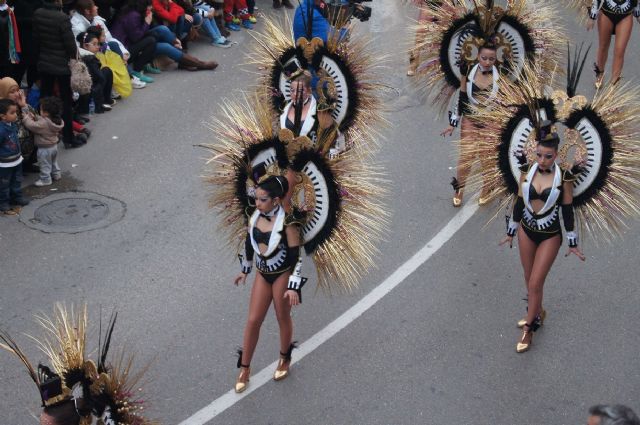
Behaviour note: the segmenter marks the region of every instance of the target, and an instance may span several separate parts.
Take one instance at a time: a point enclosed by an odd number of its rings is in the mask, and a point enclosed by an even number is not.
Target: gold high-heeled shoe
[[[539,315],[539,326],[542,326],[546,317],[547,313],[543,308]],[[526,318],[523,318],[517,322],[517,326],[518,328],[522,328],[527,322]]]
[[[534,325],[529,325],[527,322],[523,327],[524,331],[521,340],[517,343],[516,350],[517,353],[523,353],[529,350],[532,344],[533,340]],[[524,343],[525,339],[530,334],[530,339],[528,343]]]
[[[280,357],[278,365],[274,373],[273,378],[276,382],[284,379],[289,375],[289,367],[290,365],[292,352],[295,347],[296,349],[296,341],[290,344],[289,348],[286,353],[280,352]]]
[[[604,74],[605,74],[604,70],[600,70],[597,64],[598,63],[594,63],[594,71],[596,75],[596,79],[594,84],[595,88],[599,90],[602,86],[604,79]]]
[[[241,393],[246,390],[249,381],[250,373],[250,367],[245,365],[241,365],[241,371],[237,379],[235,386],[235,393]]]
[[[458,194],[456,194],[452,199],[452,203],[455,208],[460,207],[462,203],[462,196]]]

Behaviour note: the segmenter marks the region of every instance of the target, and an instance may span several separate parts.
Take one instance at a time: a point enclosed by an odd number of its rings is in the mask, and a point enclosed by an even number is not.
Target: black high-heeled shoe
[[[289,366],[291,361],[293,349],[297,348],[297,342],[294,342],[290,344],[289,348],[286,353],[280,352],[280,357],[278,365],[274,373],[273,378],[276,382],[285,379],[289,374]]]

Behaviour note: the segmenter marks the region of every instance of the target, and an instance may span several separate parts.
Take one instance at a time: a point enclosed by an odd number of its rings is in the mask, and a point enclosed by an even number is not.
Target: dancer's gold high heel
[[[463,193],[461,189],[460,185],[456,177],[453,177],[451,183],[452,186],[454,190],[454,196],[452,199],[452,203],[455,208],[460,207],[462,203]]]
[[[249,381],[250,373],[250,365],[246,365],[242,364],[242,356],[243,352],[240,348],[237,352],[238,356],[237,364],[237,368],[241,369],[240,373],[236,381],[235,388],[235,393],[241,393],[246,390]]]
[[[535,324],[530,324],[526,323],[523,327],[523,334],[521,340],[517,344],[516,349],[517,353],[523,353],[529,350],[532,344],[534,328]],[[528,343],[524,342],[528,335],[531,335]]]
[[[596,79],[594,85],[596,89],[600,89],[603,83],[604,77],[605,72],[598,67],[597,63],[594,63],[594,71],[596,75]]]
[[[539,324],[539,326],[542,326],[546,317],[547,313],[546,310],[542,309],[536,320]],[[522,328],[527,322],[526,318],[523,318],[517,322],[517,326],[518,328]]]
[[[290,365],[292,352],[294,348],[296,348],[295,342],[290,344],[288,351],[285,353],[280,352],[280,357],[278,365],[274,373],[273,378],[276,382],[284,379],[289,375],[289,367]]]

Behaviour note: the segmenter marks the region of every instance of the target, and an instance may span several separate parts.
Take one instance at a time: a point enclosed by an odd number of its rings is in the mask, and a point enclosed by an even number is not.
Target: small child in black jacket
[[[99,59],[94,55],[100,51],[100,42],[98,36],[92,32],[81,32],[77,37],[80,47],[79,51],[83,61],[86,64],[92,79],[92,87],[91,94],[86,96],[81,96],[79,103],[79,113],[84,114],[89,113],[89,103],[92,98],[95,105],[95,113],[101,113],[111,110],[112,106],[115,102],[111,98],[113,83],[113,74],[110,68],[101,66]]]

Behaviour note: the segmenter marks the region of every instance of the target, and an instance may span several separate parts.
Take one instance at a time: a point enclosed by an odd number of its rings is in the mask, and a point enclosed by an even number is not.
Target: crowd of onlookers
[[[152,75],[162,72],[163,64],[172,61],[177,63],[179,69],[191,71],[215,69],[218,64],[213,61],[203,61],[189,53],[189,42],[205,40],[215,47],[228,48],[233,46],[231,34],[244,28],[251,29],[257,21],[255,0],[0,0],[0,124],[0,214],[16,214],[16,208],[29,202],[20,189],[24,172],[39,172],[40,176],[35,185],[45,187],[61,177],[61,171],[57,164],[57,145],[60,140],[66,148],[76,148],[85,144],[92,133],[85,127],[92,114],[100,114],[110,111],[119,99],[129,97],[134,89],[141,89],[154,82]],[[273,8],[294,8],[290,0],[273,0]]]

